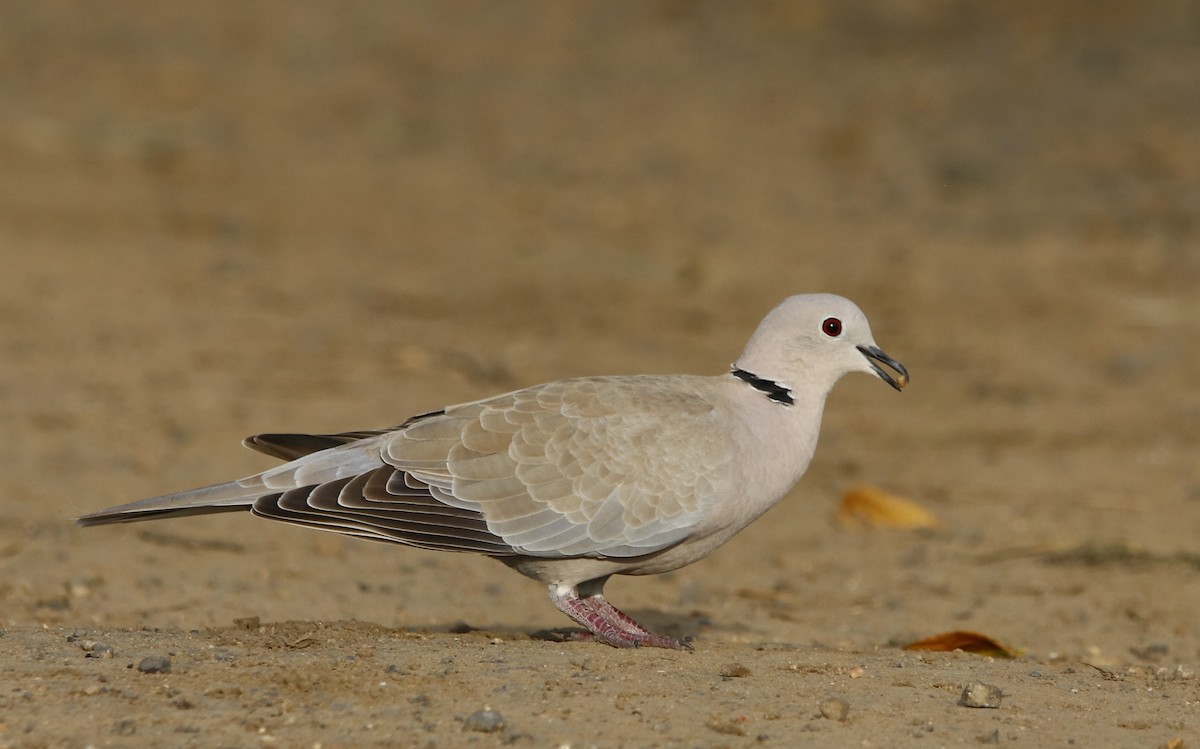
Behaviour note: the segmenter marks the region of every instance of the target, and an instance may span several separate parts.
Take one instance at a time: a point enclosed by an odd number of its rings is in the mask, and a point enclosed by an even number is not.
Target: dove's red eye
[[[822,324],[822,331],[827,335],[831,337],[838,337],[842,332],[843,326],[841,320],[835,317],[825,318]]]

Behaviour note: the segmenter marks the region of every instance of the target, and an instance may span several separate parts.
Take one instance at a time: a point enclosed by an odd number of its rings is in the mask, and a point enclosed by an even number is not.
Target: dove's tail
[[[243,444],[258,451],[289,462],[260,474],[239,480],[170,494],[117,506],[77,518],[78,526],[90,526],[166,518],[249,510],[257,499],[303,486],[311,486],[373,470],[382,464],[378,451],[359,447],[369,440],[386,438],[387,431],[362,431],[323,435],[295,434],[263,434],[248,438]]]
[[[234,511],[248,511],[256,499],[269,491],[260,484],[254,487],[235,481],[175,493],[134,502],[110,508],[80,517],[76,521],[81,527],[173,517],[209,514]]]

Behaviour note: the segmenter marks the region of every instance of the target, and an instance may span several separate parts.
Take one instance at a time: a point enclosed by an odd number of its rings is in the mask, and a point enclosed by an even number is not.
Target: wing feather
[[[514,470],[513,462],[506,452],[489,452],[477,451],[460,445],[452,449],[450,455],[450,472],[456,480],[475,482],[484,482],[512,477]]]
[[[491,532],[523,553],[545,556],[637,556],[666,548],[686,538],[720,491],[731,491],[732,473],[727,467],[734,451],[701,378],[588,378],[554,383],[444,410],[395,434],[382,446],[382,458],[400,472],[388,481],[422,482],[433,499],[481,515]]]
[[[385,466],[370,473],[337,480],[314,486],[300,487],[258,498],[251,508],[255,514],[309,527],[433,549],[452,551],[471,551],[493,555],[513,554],[512,546],[491,532],[480,514],[439,504],[431,497],[401,497],[398,502],[363,497],[369,484],[373,493],[388,483],[383,474],[395,473],[395,469]]]

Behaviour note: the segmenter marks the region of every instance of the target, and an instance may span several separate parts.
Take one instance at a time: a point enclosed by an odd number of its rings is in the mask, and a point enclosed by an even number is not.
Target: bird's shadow
[[[553,642],[576,641],[585,630],[575,627],[559,627],[548,629],[532,630],[504,625],[475,625],[460,620],[450,624],[425,627],[420,630],[427,633],[470,634],[495,637],[504,640],[528,639]],[[653,609],[637,609],[626,612],[649,631],[674,638],[684,642],[690,642],[703,630],[711,626],[711,620],[702,614],[696,613],[686,615],[669,613]]]

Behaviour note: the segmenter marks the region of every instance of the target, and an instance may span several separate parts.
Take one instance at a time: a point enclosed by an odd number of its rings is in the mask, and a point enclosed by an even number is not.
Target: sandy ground
[[[1194,2],[486,3],[80,3],[3,3],[0,45],[0,418],[8,436],[0,460],[0,747],[483,747],[1200,746],[1200,40],[1200,11]],[[708,559],[667,576],[612,581],[609,596],[656,629],[695,637],[695,652],[623,651],[556,638],[568,624],[538,586],[489,560],[418,552],[231,516],[79,531],[71,519],[107,505],[252,473],[270,462],[237,446],[248,433],[379,428],[434,407],[579,373],[722,372],[763,313],[789,293],[843,292],[869,312],[878,342],[911,369],[914,384],[902,395],[867,377],[850,377],[833,393],[816,459],[806,478],[777,508]],[[841,492],[863,482],[918,501],[942,521],[937,531],[844,529],[834,519]],[[1017,660],[900,650],[906,641],[958,628],[983,632],[1021,651]],[[999,709],[960,706],[962,686],[979,680],[1004,692]]]

